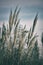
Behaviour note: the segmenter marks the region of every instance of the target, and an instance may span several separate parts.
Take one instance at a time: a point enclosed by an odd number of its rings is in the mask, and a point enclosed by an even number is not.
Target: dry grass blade
[[[17,15],[14,22],[14,27],[16,24],[18,19]]]
[[[21,9],[20,7],[17,12],[16,16],[18,16],[19,13]]]
[[[25,39],[26,35],[26,33],[24,37],[24,33],[28,32],[26,31],[24,31],[26,27],[26,25],[25,25],[22,31],[22,36],[21,34],[22,38],[20,40],[18,49],[19,47],[21,53],[21,51],[22,51]]]
[[[9,21],[9,29],[11,33],[12,21],[12,9],[10,14]]]
[[[14,26],[16,23],[18,18],[18,14],[19,14],[21,8],[19,8],[15,16]]]
[[[28,38],[27,45],[28,45],[30,37],[31,31],[31,27],[28,34]]]
[[[14,22],[14,18],[15,18],[18,7],[19,6],[16,6],[12,19],[12,25]]]
[[[34,37],[30,40],[29,44],[29,48],[31,46],[33,41],[35,41],[36,37],[38,37],[38,35],[37,35],[33,36]]]
[[[19,24],[20,20],[20,19],[19,19],[16,25],[15,29],[16,31]]]
[[[22,31],[22,37],[24,37],[24,34],[28,31],[25,31],[26,25],[25,25]]]
[[[19,19],[16,25],[14,32],[14,45],[15,43],[17,33],[17,29],[20,21],[20,19]]]
[[[33,24],[31,36],[33,35],[34,31],[37,21],[38,14],[36,14]]]
[[[18,6],[16,6],[13,16],[12,15],[12,10],[11,12],[9,22],[9,30],[10,28],[9,37],[12,29],[12,27],[14,22],[14,18],[16,23],[17,22],[18,16],[20,9],[20,7],[18,11],[17,12]],[[15,19],[15,17],[16,17],[16,18]]]

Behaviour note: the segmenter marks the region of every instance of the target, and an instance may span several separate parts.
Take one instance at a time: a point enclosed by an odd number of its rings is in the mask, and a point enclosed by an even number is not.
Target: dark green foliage
[[[41,39],[42,45],[43,47],[43,31],[42,33]]]
[[[39,52],[38,43],[36,39],[36,41],[32,52],[31,59],[33,65],[39,65]]]
[[[39,59],[39,65],[43,65],[43,59]]]

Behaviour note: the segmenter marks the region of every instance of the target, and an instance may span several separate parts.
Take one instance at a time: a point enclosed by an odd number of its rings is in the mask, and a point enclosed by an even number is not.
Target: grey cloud
[[[34,5],[32,6],[37,5],[35,6],[39,5],[41,6],[42,4],[43,6],[43,0],[2,0],[4,1],[0,0],[0,7],[13,7],[17,5],[18,4],[21,6],[30,6]]]

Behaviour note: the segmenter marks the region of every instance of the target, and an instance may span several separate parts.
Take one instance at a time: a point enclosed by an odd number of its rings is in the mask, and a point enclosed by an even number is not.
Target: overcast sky
[[[8,20],[8,19],[10,12],[11,9],[14,10],[17,4],[18,5],[22,8],[21,9],[20,15],[21,19],[33,19],[36,13],[38,12],[39,14],[39,18],[42,19],[43,19],[43,0],[0,0],[0,21],[7,20]]]
[[[43,0],[0,0],[0,26],[2,22],[5,21],[7,22],[9,20],[10,10],[12,9],[13,12],[15,8],[18,4],[20,8],[21,7],[20,15],[19,16],[21,20],[21,22],[23,25],[26,24],[28,29],[31,25],[32,26],[33,21],[37,12],[38,12],[38,20],[36,28],[37,31],[36,31],[39,35],[40,37],[40,35],[43,31]]]

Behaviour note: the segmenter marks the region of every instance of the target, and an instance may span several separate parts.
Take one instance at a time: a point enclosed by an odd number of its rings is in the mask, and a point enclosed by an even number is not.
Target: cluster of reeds
[[[0,47],[0,65],[29,65],[29,60],[30,58],[35,44],[37,36],[39,35],[35,34],[34,35],[34,31],[37,21],[37,16],[39,15],[36,14],[33,24],[32,28],[29,29],[31,30],[26,30],[26,26],[25,24],[24,28],[22,28],[21,32],[18,32],[19,22],[20,24],[20,19],[18,17],[19,13],[21,8],[16,7],[14,12],[13,14],[11,10],[8,24],[7,29],[6,28],[4,24],[3,23],[2,33],[2,37]],[[14,36],[13,41],[12,43],[11,33],[13,28],[14,28],[13,32],[14,30]],[[17,41],[17,35],[18,37],[19,41],[18,39],[19,43],[15,42]],[[24,47],[25,45],[26,47],[27,48]],[[20,35],[18,34],[21,33]],[[20,31],[20,30],[19,29],[19,31]],[[27,40],[27,41],[26,42],[26,40]]]

